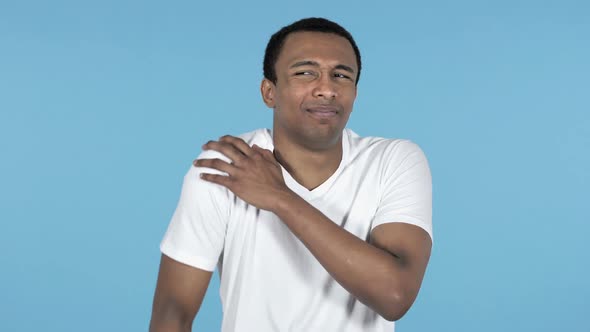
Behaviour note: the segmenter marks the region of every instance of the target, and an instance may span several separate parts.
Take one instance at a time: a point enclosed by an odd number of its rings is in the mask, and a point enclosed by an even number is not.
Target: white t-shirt
[[[347,332],[393,331],[394,325],[357,300],[334,280],[309,251],[276,215],[248,204],[224,187],[204,181],[199,176],[200,172],[224,174],[211,169],[192,167],[185,176],[180,201],[161,244],[161,252],[177,261],[200,269],[212,271],[218,266],[221,278],[220,289],[223,311],[222,332],[329,331]],[[408,140],[395,140],[373,137],[361,137],[346,128],[343,132],[343,155],[340,165],[333,175],[318,187],[310,191],[298,183],[283,169],[284,180],[290,188],[334,222],[363,240],[368,240],[371,229],[383,223],[402,222],[417,225],[432,235],[431,210],[431,176],[426,158],[418,146]],[[239,136],[250,145],[256,144],[266,149],[273,150],[271,130],[261,129]],[[216,151],[205,151],[198,158],[227,158]]]

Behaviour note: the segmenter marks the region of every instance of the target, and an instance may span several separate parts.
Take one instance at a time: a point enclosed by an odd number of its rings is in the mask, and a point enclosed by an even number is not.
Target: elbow
[[[388,321],[393,322],[397,321],[403,317],[407,311],[408,310],[403,311],[397,310],[390,310],[386,312],[380,314],[382,317]]]
[[[383,299],[383,304],[378,312],[382,317],[388,321],[396,321],[402,318],[407,312],[411,306],[414,299],[405,292],[400,290],[394,290],[389,292]]]

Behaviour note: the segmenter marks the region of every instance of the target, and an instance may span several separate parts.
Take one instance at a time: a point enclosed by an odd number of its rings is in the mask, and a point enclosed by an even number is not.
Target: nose
[[[316,84],[313,90],[313,96],[319,98],[332,99],[336,98],[338,94],[336,85],[330,76],[325,74],[320,76],[319,80],[316,80]]]

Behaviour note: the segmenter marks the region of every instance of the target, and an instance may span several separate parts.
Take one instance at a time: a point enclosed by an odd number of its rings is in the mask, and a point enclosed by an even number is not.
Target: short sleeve
[[[184,178],[180,199],[160,246],[162,253],[171,258],[182,263],[201,269],[209,271],[214,270],[223,249],[227,224],[229,216],[230,205],[229,192],[225,187],[202,180],[200,176],[201,172],[220,174],[226,174],[212,169],[197,167],[191,167]],[[228,161],[226,157],[214,151],[204,151],[198,159],[220,158]]]
[[[415,225],[424,229],[433,239],[432,222],[432,183],[431,174],[427,159],[418,145],[409,141],[402,141],[397,144],[392,144],[384,155],[383,169],[380,189],[381,193],[381,199],[372,223],[372,229],[384,223],[401,222]]]

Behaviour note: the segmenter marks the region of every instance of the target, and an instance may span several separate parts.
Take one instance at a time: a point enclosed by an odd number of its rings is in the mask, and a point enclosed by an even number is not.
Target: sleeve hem
[[[199,269],[208,271],[213,272],[217,264],[217,261],[213,261],[209,259],[184,252],[175,248],[175,247],[169,244],[163,242],[160,246],[160,251],[167,256],[174,260],[179,262]]]

